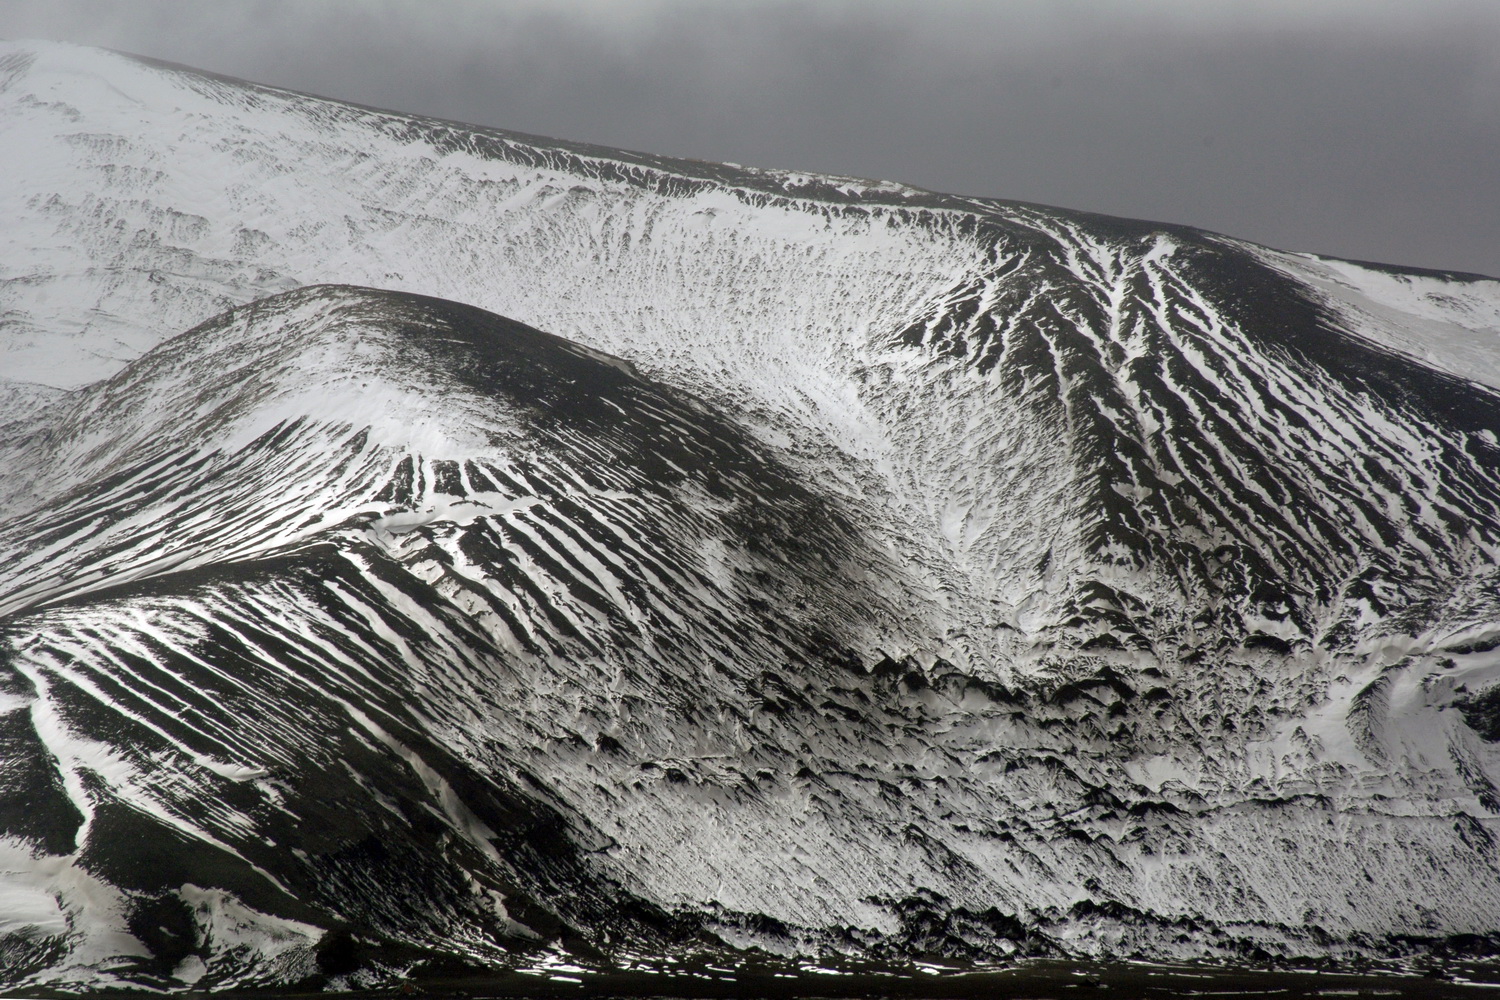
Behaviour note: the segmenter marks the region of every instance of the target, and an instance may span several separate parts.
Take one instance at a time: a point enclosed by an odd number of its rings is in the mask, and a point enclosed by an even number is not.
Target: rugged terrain
[[[1015,955],[1340,961],[1500,949],[1500,281],[1287,254],[1199,231],[861,181],[677,161],[381,112],[96,51],[13,42],[0,47],[0,939],[8,985],[216,987],[394,975],[424,965],[516,966],[548,954],[607,965],[681,953],[989,962]]]

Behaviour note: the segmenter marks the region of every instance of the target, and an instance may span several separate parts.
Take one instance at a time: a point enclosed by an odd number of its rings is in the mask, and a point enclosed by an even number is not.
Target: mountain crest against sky
[[[1500,682],[1500,282],[1287,254],[1210,233],[861,181],[668,160],[382,112],[67,45],[6,43],[0,60],[0,777],[0,959],[11,984],[220,986],[388,976],[441,959],[514,966],[551,947],[605,965],[683,951],[991,960],[1017,954],[1166,958],[1391,957],[1467,943],[1492,951],[1500,906],[1496,837]]]

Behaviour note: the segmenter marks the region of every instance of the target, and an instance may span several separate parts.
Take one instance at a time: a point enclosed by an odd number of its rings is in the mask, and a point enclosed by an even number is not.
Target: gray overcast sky
[[[1500,274],[1500,0],[1036,0],[928,0],[922,3],[639,0],[356,3],[345,0],[217,0],[209,5],[145,0],[15,0],[0,3],[0,37],[62,39],[146,54],[228,74],[368,104],[663,154],[892,179],[944,191],[1031,201],[1209,228],[1280,247],[1395,263]]]

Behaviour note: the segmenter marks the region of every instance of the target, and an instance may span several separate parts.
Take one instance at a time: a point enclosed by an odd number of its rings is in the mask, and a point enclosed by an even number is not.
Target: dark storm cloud
[[[1184,2],[762,3],[220,3],[209,6],[140,2],[97,4],[51,0],[0,7],[0,35],[61,38],[143,53],[244,77],[370,104],[659,153],[901,180],[946,191],[1011,198],[1201,226],[1288,248],[1500,275],[1500,4],[1323,0],[1312,4]]]

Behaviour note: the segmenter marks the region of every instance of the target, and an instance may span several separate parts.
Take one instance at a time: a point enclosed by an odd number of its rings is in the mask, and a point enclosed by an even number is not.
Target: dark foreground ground
[[[1229,970],[1207,966],[1038,962],[1003,970],[968,972],[930,967],[902,973],[841,970],[751,969],[723,970],[702,966],[673,970],[596,973],[567,966],[496,975],[429,978],[377,989],[267,992],[246,990],[216,995],[230,1000],[345,1000],[357,997],[372,1000],[457,1000],[578,998],[585,1000],[650,998],[694,1000],[848,1000],[882,998],[901,1000],[1054,1000],[1061,998],[1274,998],[1278,1000],[1349,997],[1430,998],[1500,998],[1500,969],[1493,965],[1444,968],[1441,973],[1417,971],[1361,974],[1314,971]],[[52,997],[63,995],[35,991],[17,996]],[[95,994],[99,1000],[143,994]],[[211,994],[179,994],[200,999]]]
[[[899,998],[903,1000],[1011,1000],[1053,1000],[1057,998],[1110,997],[1174,998],[1187,997],[1271,997],[1288,1000],[1305,997],[1384,997],[1399,998],[1500,997],[1500,970],[1490,970],[1487,979],[1454,971],[1442,979],[1421,975],[1358,975],[1311,972],[1232,971],[1194,966],[1089,965],[1043,963],[987,972],[920,972],[907,975],[844,973],[738,972],[731,978],[702,978],[709,973],[570,974],[577,983],[544,975],[512,974],[500,980],[424,983],[421,992],[434,997],[511,998],[694,998],[698,1000],[812,1000],[816,998]]]

